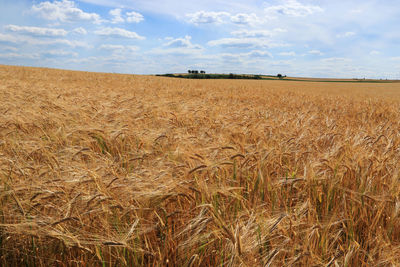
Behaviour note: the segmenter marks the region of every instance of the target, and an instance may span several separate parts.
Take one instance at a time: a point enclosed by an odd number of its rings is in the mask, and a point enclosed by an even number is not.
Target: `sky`
[[[0,64],[45,67],[91,71],[140,74],[181,73],[190,69],[204,70],[208,73],[244,73],[312,77],[365,78],[400,79],[400,4],[398,0],[249,0],[245,1],[231,0],[185,0],[86,0],[80,1],[60,0],[52,1],[0,0]]]

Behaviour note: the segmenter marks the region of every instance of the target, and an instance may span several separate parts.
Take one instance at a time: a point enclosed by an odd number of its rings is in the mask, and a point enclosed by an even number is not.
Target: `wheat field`
[[[235,80],[189,80],[159,77],[80,72],[35,68],[0,66],[0,265],[5,266],[400,266],[400,84],[341,83]]]

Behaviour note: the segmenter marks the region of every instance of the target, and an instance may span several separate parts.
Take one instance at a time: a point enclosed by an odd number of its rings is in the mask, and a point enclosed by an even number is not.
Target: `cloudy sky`
[[[52,67],[80,70],[145,74],[185,72],[189,69],[199,69],[219,73],[243,73],[274,74],[279,73],[295,76],[320,77],[400,78],[400,0],[270,0],[195,0],[94,0],[72,1],[68,0],[52,1],[0,0],[0,64]]]

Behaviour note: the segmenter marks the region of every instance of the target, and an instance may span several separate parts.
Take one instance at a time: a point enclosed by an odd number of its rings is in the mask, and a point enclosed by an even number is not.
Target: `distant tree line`
[[[178,78],[199,79],[262,79],[264,78],[260,75],[255,75],[235,74],[232,73],[228,74],[205,74],[205,72],[195,73],[197,72],[188,72],[188,74],[168,74],[158,75],[156,76],[173,77]]]
[[[197,71],[199,70],[188,70],[188,74],[166,74],[158,75],[156,76],[173,77],[177,78],[198,79],[251,79],[276,80],[276,77],[277,78],[281,80],[287,77],[285,76],[287,75],[277,74],[276,76],[266,75],[241,74],[232,74],[234,73],[226,74],[208,74],[203,70]]]
[[[203,74],[207,73],[203,70],[200,71],[200,72],[197,70],[188,70],[188,73],[191,74],[200,74],[198,73]]]

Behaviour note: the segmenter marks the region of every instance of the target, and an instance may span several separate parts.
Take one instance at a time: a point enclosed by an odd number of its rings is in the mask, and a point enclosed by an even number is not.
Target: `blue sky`
[[[93,71],[146,74],[184,72],[190,69],[198,69],[213,73],[233,73],[282,74],[308,77],[379,78],[400,79],[400,3],[396,0],[338,0],[250,0],[246,1],[230,0],[177,1],[173,0],[122,0],[46,1],[0,0],[0,64],[34,66]]]

